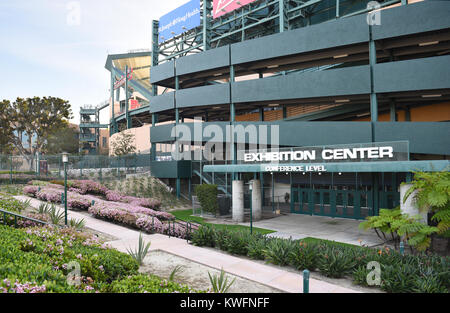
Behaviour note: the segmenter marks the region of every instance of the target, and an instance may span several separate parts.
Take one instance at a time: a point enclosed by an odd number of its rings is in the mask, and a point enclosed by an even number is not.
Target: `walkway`
[[[359,228],[360,220],[356,220],[343,218],[335,218],[319,216],[313,216],[301,214],[288,214],[273,218],[262,220],[257,222],[253,222],[253,226],[256,227],[274,230],[277,232],[268,235],[271,236],[285,238],[302,239],[306,237],[311,237],[347,243],[355,245],[360,245],[360,239],[363,244],[370,246],[380,245],[384,242],[376,235],[374,231],[366,231]],[[249,222],[240,224],[249,226]]]
[[[294,273],[272,266],[266,265],[213,250],[194,246],[181,239],[166,236],[159,234],[154,234],[150,235],[143,235],[146,242],[151,242],[151,246],[150,250],[161,250],[187,259],[219,270],[223,268],[227,273],[247,279],[281,290],[285,292],[298,293],[302,293],[302,277],[301,273]],[[86,223],[86,227],[114,237],[119,239],[108,242],[109,245],[125,253],[129,247],[133,249],[138,246],[139,231],[134,230],[101,220],[95,218],[78,212],[68,211],[68,218],[84,219]],[[310,293],[353,293],[357,291],[339,286],[326,282],[310,278]],[[24,196],[16,196],[15,198],[23,201],[27,199],[31,201],[30,205],[36,208],[43,202],[38,200]]]

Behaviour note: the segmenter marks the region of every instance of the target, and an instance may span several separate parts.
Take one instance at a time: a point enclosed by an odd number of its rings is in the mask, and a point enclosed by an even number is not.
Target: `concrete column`
[[[256,221],[261,220],[262,216],[262,205],[261,188],[261,184],[260,180],[259,180],[253,179],[255,180],[252,180],[252,209],[253,220]]]
[[[423,216],[421,222],[427,224],[427,213],[420,213],[419,209],[416,205],[415,201],[415,197],[417,193],[417,190],[412,193],[404,203],[403,202],[404,195],[405,195],[407,191],[412,185],[413,184],[403,184],[401,185],[400,186],[400,206],[401,212],[405,214],[405,213],[412,217],[413,216],[419,215]]]
[[[233,180],[232,185],[232,220],[236,222],[244,222],[244,182],[241,180]]]

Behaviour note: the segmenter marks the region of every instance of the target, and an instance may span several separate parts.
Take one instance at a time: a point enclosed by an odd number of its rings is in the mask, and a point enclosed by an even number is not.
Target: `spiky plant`
[[[56,225],[60,224],[65,217],[65,213],[61,211],[57,210],[57,208],[56,207],[52,205],[49,212],[48,211],[48,215],[52,224]]]
[[[49,204],[45,203],[41,203],[38,208],[37,211],[40,214],[49,214],[50,210],[51,210],[51,206]]]
[[[70,219],[68,222],[69,226],[78,230],[82,230],[85,226],[85,221],[84,219],[78,220],[74,219]]]
[[[172,271],[169,277],[169,281],[173,281],[176,274],[180,273],[184,271],[184,266],[180,265],[177,265]]]
[[[148,253],[150,246],[151,243],[145,243],[142,236],[142,233],[140,233],[138,247],[133,251],[131,248],[127,249],[128,254],[132,256],[137,262],[140,267],[143,263],[143,261],[145,257]]]
[[[229,289],[235,282],[236,278],[229,282],[228,279],[230,278],[226,276],[224,271],[222,267],[220,274],[221,275],[214,275],[212,276],[209,271],[208,274],[212,288],[214,293],[226,293]]]

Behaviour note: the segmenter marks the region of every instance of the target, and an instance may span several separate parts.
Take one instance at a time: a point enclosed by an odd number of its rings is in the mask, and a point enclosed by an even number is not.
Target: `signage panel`
[[[316,147],[302,147],[262,150],[246,151],[239,151],[238,156],[240,156],[238,162],[248,164],[263,163],[283,163],[287,164],[292,163],[308,163],[349,162],[361,162],[384,161],[405,161],[409,160],[409,151],[408,142],[369,143],[361,144],[339,145]]]
[[[254,2],[257,0],[213,0],[213,18],[217,18],[223,15],[233,11],[242,7],[252,2]]]
[[[191,1],[161,17],[159,21],[159,43],[162,43],[172,38],[196,27],[200,26],[201,22],[200,13],[200,0],[191,0]]]

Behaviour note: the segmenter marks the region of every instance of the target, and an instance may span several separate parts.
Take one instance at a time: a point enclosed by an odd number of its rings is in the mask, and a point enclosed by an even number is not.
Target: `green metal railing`
[[[3,210],[0,209],[0,214],[4,215],[3,216],[3,224],[6,225],[7,225],[7,216],[13,216],[14,218],[14,227],[17,228],[18,224],[17,225],[18,219],[22,219],[32,221],[32,222],[46,226],[47,225],[54,225],[43,221],[42,221],[29,217],[21,215],[17,213],[7,211]],[[55,225],[60,227],[62,227],[59,225]]]

